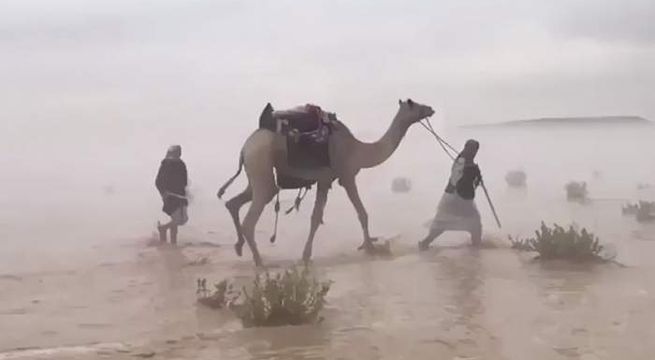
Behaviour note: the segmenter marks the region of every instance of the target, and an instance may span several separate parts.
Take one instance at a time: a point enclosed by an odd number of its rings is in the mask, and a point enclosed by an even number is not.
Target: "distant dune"
[[[595,125],[641,125],[650,126],[655,125],[652,121],[646,119],[639,116],[597,116],[595,117],[555,117],[532,119],[520,120],[489,124],[480,124],[461,126],[466,128],[489,127],[508,127],[531,126],[544,126]]]

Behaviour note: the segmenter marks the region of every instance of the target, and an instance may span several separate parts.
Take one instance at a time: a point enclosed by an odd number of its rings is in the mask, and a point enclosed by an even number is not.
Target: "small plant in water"
[[[566,184],[565,188],[567,195],[567,200],[583,201],[587,199],[588,192],[587,190],[587,186],[586,182],[576,182],[572,181]]]
[[[240,292],[234,290],[234,286],[225,280],[215,285],[215,290],[210,295],[206,288],[206,279],[198,279],[198,302],[212,308],[229,308],[239,317],[245,327],[295,325],[314,323],[319,320],[318,316],[325,303],[325,297],[330,289],[331,281],[320,282],[312,275],[307,267],[298,271],[295,267],[276,274],[272,274],[268,272],[256,275],[251,284],[242,287]]]
[[[578,231],[572,225],[567,229],[556,224],[551,227],[542,222],[540,230],[535,231],[536,238],[520,239],[509,238],[512,243],[512,248],[524,251],[533,251],[539,254],[536,258],[543,259],[563,259],[579,261],[605,261],[612,260],[601,257],[603,246],[599,244],[599,240],[594,234],[589,232],[585,229]]]
[[[511,243],[511,248],[516,250],[523,251],[534,251],[528,240],[528,239],[513,238],[512,236],[508,236]]]
[[[257,326],[267,326],[298,325],[312,323],[318,321],[318,315],[325,303],[325,297],[330,289],[331,281],[320,282],[310,274],[308,267],[300,271],[296,268],[292,268],[280,273],[273,275],[267,272],[256,276],[250,289],[243,288],[242,293],[244,298],[242,303],[234,308],[236,313],[246,327]]]
[[[638,211],[639,207],[639,205],[637,204],[628,203],[622,207],[622,214],[625,215],[636,215]]]
[[[410,191],[411,189],[411,182],[408,178],[400,177],[398,178],[393,179],[391,188],[393,193],[406,193]]]
[[[521,170],[512,170],[514,171],[510,171],[506,174],[505,179],[507,183],[510,187],[515,187],[517,188],[526,186],[526,182],[527,176],[525,172]]]
[[[622,212],[625,215],[635,215],[637,220],[638,221],[642,222],[655,220],[655,202],[641,201],[635,204],[628,204],[623,207]]]

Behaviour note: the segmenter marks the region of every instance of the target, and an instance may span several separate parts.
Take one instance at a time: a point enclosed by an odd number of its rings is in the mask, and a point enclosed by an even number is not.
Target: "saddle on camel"
[[[274,110],[269,102],[260,115],[259,124],[259,129],[266,129],[284,135],[286,139],[288,163],[290,167],[308,169],[330,167],[329,148],[329,137],[332,132],[332,124],[337,120],[335,114],[323,111],[319,106],[308,104],[285,110]],[[298,189],[310,187],[315,181],[296,178],[277,173],[277,182],[280,189]]]

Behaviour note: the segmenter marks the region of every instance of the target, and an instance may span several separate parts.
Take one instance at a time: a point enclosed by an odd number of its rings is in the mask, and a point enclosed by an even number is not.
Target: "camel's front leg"
[[[238,256],[242,256],[242,250],[245,240],[241,228],[239,217],[239,211],[242,206],[248,202],[252,201],[252,191],[249,186],[244,190],[244,191],[230,200],[226,203],[226,207],[229,211],[234,223],[236,229],[237,235],[237,241],[234,246],[236,252]]]
[[[322,222],[325,206],[327,202],[328,193],[330,188],[330,183],[318,183],[316,198],[311,220],[310,231],[303,253],[303,260],[306,264],[310,259],[312,255],[313,241],[318,228]]]
[[[357,186],[354,177],[352,178],[342,179],[340,182],[345,189],[349,198],[357,212],[364,236],[364,241],[358,250],[364,249],[370,251],[373,247],[373,242],[378,240],[370,236],[368,221],[368,215],[359,195]]]

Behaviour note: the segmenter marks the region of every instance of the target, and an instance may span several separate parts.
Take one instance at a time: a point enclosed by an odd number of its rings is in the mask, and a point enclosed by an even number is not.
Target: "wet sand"
[[[617,359],[650,359],[655,350],[655,329],[651,326],[655,319],[655,267],[647,255],[655,250],[655,238],[649,228],[620,217],[618,209],[614,218],[619,219],[625,239],[611,238],[621,248],[619,259],[628,266],[535,262],[530,255],[513,252],[502,238],[495,237],[491,227],[483,249],[470,248],[466,234],[446,234],[429,252],[417,253],[414,242],[424,230],[397,235],[392,241],[393,258],[372,258],[353,250],[359,241],[350,225],[341,230],[326,225],[317,246],[314,268],[319,277],[334,280],[321,325],[246,330],[230,312],[205,309],[195,304],[195,278],[206,277],[211,281],[252,276],[253,270],[248,258],[237,259],[228,244],[218,247],[191,244],[177,248],[150,246],[148,236],[97,252],[121,252],[124,260],[102,262],[73,270],[7,275],[0,277],[3,293],[0,309],[3,319],[0,359],[40,358],[71,359],[125,359],[138,357],[216,359],[311,359],[315,358],[372,359]],[[299,257],[299,248],[285,244],[268,245],[264,231],[260,231],[260,245],[272,270],[293,264]],[[609,205],[583,206],[561,202],[563,207],[580,214],[601,212]],[[283,230],[280,241],[303,233],[300,226],[297,232]],[[208,258],[209,264],[195,266],[197,259]]]

